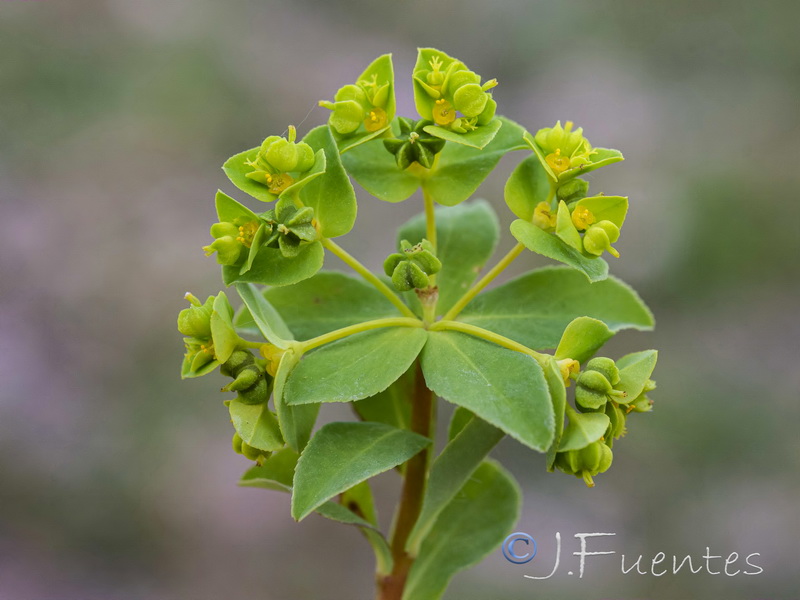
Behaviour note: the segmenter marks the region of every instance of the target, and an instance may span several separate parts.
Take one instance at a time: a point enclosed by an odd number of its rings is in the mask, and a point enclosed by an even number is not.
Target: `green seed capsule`
[[[420,289],[428,287],[429,283],[428,277],[418,265],[411,261],[405,260],[396,267],[392,275],[392,281],[395,287],[399,291],[408,291],[416,288]]]
[[[599,256],[606,250],[615,257],[619,257],[619,252],[610,245],[619,239],[620,231],[618,227],[610,221],[605,220],[597,223],[588,228],[583,238],[583,242],[584,248],[587,253]]]
[[[604,357],[597,357],[590,360],[585,366],[585,370],[590,371],[596,371],[601,373],[609,383],[613,386],[619,383],[620,379],[619,370],[612,359]]]
[[[454,107],[466,117],[476,117],[482,113],[488,101],[489,97],[487,93],[481,89],[480,85],[472,83],[464,85],[458,88],[454,93],[453,102]]]
[[[210,319],[213,312],[213,307],[214,297],[209,297],[206,302],[202,305],[192,296],[187,294],[187,297],[191,297],[193,306],[180,311],[177,321],[178,330],[184,335],[197,338],[202,338],[206,339],[211,337]]]

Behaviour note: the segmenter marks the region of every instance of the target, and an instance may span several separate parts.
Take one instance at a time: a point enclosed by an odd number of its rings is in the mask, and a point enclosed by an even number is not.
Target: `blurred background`
[[[219,167],[227,157],[295,124],[301,135],[328,118],[315,103],[350,81],[378,54],[394,52],[401,113],[413,115],[410,75],[418,46],[436,46],[501,84],[494,92],[502,113],[534,131],[567,118],[584,127],[592,144],[621,149],[628,160],[591,175],[592,190],[631,196],[631,211],[612,271],[638,289],[658,317],[655,333],[624,332],[611,342],[609,356],[651,347],[660,349],[655,411],[632,420],[629,435],[615,447],[615,466],[590,491],[576,478],[544,472],[544,458],[507,441],[494,454],[512,469],[525,491],[519,529],[538,538],[541,556],[522,568],[506,562],[498,550],[477,567],[456,577],[446,598],[649,599],[797,599],[800,545],[799,345],[800,135],[800,6],[795,0],[751,2],[712,0],[578,0],[567,2],[528,0],[291,1],[75,0],[0,3],[0,600],[262,599],[357,600],[372,597],[372,557],[357,531],[314,517],[295,525],[286,495],[235,486],[248,463],[229,449],[232,431],[218,388],[220,376],[180,382],[182,343],[174,323],[187,289],[204,298],[222,287],[216,262],[203,256],[217,187],[234,193]],[[578,549],[575,532],[616,532],[616,539],[595,546],[649,561],[654,555],[759,554],[760,576],[620,574],[619,556],[590,558],[583,581],[562,571],[545,582],[523,578],[552,570],[555,532],[564,538],[563,562]],[[391,250],[386,231],[422,209],[419,197],[393,207],[361,195],[357,228],[341,244],[376,269]],[[507,157],[478,193],[493,202],[505,227],[513,220],[502,199],[503,184],[522,154]],[[378,497],[387,503],[399,490],[392,474],[379,478]],[[347,407],[325,407],[326,420],[348,416]],[[529,255],[515,265],[519,271],[544,263]],[[497,252],[513,246],[507,234]]]

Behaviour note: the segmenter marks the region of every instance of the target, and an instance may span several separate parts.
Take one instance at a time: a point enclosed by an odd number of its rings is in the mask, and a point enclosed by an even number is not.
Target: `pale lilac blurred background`
[[[542,559],[517,568],[497,553],[455,580],[447,598],[650,599],[796,599],[800,528],[798,322],[800,226],[798,153],[800,72],[799,8],[792,0],[748,3],[713,0],[636,2],[631,0],[378,2],[242,1],[77,0],[0,3],[0,600],[268,599],[357,600],[371,597],[372,557],[358,533],[315,516],[298,526],[290,519],[288,497],[234,485],[248,464],[230,450],[231,428],[218,392],[219,376],[181,383],[177,374],[183,347],[174,322],[187,288],[199,296],[216,293],[222,284],[214,261],[203,256],[217,187],[233,192],[218,166],[228,157],[295,123],[302,134],[328,117],[315,103],[355,77],[378,54],[394,52],[402,113],[413,115],[409,76],[417,46],[437,46],[500,83],[495,93],[502,113],[533,130],[567,118],[584,127],[595,145],[620,148],[628,160],[592,176],[592,190],[630,195],[632,208],[612,271],[639,289],[658,317],[656,333],[625,333],[611,343],[611,356],[646,347],[660,348],[655,413],[632,420],[631,432],[615,449],[615,466],[589,491],[575,478],[544,473],[543,458],[509,441],[494,453],[514,471],[526,494],[519,528],[540,539]],[[629,555],[728,553],[760,553],[760,576],[620,574],[618,558],[597,557],[582,580],[564,574],[537,583],[521,576],[547,574],[556,530],[575,551],[573,533],[617,532],[611,548]],[[391,250],[386,230],[422,209],[418,198],[392,207],[362,194],[356,230],[341,243],[375,268]],[[509,157],[481,189],[508,225],[512,219],[502,200],[502,185],[519,157]],[[379,478],[378,497],[386,504],[399,484],[389,475]],[[326,407],[324,420],[348,417],[347,407]],[[544,263],[528,256],[519,269]]]

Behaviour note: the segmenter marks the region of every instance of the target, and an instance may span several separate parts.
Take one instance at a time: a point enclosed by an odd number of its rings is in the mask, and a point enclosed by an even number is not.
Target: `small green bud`
[[[613,444],[613,440],[618,439],[626,433],[626,412],[615,403],[609,402],[605,408],[605,414],[609,417],[610,423],[605,435],[605,443],[611,448]]]
[[[185,298],[191,301],[192,307],[180,311],[177,322],[178,330],[184,335],[196,338],[211,338],[211,333],[210,322],[215,297],[209,296],[205,303],[201,305],[197,299],[187,292]]]
[[[610,245],[619,240],[620,232],[618,227],[610,221],[605,220],[594,224],[588,228],[583,238],[584,250],[588,253],[599,257],[606,250],[615,257],[619,257],[619,252]]]

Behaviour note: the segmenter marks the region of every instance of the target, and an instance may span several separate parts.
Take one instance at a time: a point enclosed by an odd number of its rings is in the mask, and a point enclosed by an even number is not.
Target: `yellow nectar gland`
[[[213,343],[208,343],[210,344],[201,344],[200,347],[200,352],[202,352],[209,355],[214,355],[214,348]]]
[[[365,129],[369,132],[375,132],[385,127],[388,122],[387,114],[381,107],[374,107],[369,112],[364,122]]]
[[[245,247],[250,248],[255,234],[259,226],[257,222],[254,221],[238,227],[238,234],[236,241],[244,245]]]
[[[533,224],[542,229],[547,230],[555,228],[556,224],[556,216],[552,211],[550,204],[543,201],[538,203],[534,210],[533,219]]]
[[[576,228],[580,231],[585,230],[596,221],[596,219],[592,212],[587,207],[578,207],[572,212],[571,219]]]
[[[285,173],[275,175],[267,174],[266,179],[267,185],[270,193],[277,195],[281,193],[294,183],[294,179],[289,175]]]
[[[260,349],[260,353],[267,361],[266,370],[271,376],[275,377],[282,357],[285,352],[285,350],[280,349],[274,345],[269,343],[261,345]]]
[[[568,358],[557,361],[558,366],[566,387],[570,387],[570,379],[575,376],[577,376],[580,371],[580,363],[576,360]]]
[[[438,125],[449,125],[456,119],[456,112],[452,105],[445,99],[442,98],[436,101],[432,113],[433,121]]]
[[[548,164],[556,175],[558,175],[570,168],[570,161],[569,157],[562,155],[560,147],[553,153],[547,155],[545,159]]]

